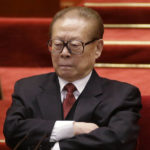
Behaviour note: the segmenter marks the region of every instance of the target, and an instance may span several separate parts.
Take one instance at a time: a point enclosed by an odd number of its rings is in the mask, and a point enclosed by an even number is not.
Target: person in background
[[[22,79],[16,82],[13,95],[12,96],[12,104],[8,110],[4,126],[4,133],[7,145],[12,148],[23,150],[32,150],[36,149],[45,150],[129,150],[135,150],[139,131],[138,121],[140,117],[139,112],[141,108],[141,98],[139,90],[135,86],[125,83],[100,77],[94,69],[95,60],[101,56],[103,45],[103,38],[104,28],[102,19],[97,12],[89,8],[83,7],[70,7],[59,11],[54,17],[50,27],[50,39],[48,43],[48,48],[50,52],[55,72],[51,73],[34,76]]]

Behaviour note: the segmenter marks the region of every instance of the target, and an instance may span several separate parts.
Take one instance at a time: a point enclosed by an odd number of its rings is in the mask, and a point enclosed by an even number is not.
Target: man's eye
[[[81,45],[74,44],[70,44],[71,47],[77,47]]]
[[[72,42],[71,41],[70,46],[75,47],[82,46],[80,42]]]
[[[61,43],[56,43],[53,45],[58,46],[64,45]]]
[[[53,46],[58,47],[60,47],[64,45],[61,43],[53,43]]]

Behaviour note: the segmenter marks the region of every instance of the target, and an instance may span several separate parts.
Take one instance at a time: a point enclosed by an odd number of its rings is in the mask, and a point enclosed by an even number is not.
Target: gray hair
[[[70,12],[74,12],[75,15],[83,18],[87,20],[93,20],[93,25],[97,26],[93,28],[93,34],[94,38],[98,38],[102,39],[103,37],[104,31],[104,27],[102,19],[100,15],[94,10],[90,8],[84,7],[70,7],[68,8],[62,9],[61,11],[57,12],[52,21],[50,25],[50,38],[52,35],[52,29],[54,24],[57,20],[67,16],[67,14],[72,13]]]

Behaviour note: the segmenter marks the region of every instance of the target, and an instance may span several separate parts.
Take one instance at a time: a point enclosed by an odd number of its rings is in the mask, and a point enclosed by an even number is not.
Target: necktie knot
[[[65,90],[70,93],[73,93],[76,89],[77,88],[73,85],[75,84],[69,83],[64,86],[64,90]]]

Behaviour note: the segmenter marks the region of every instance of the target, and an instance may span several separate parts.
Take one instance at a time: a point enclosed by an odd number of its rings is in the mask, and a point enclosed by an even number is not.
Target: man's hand
[[[78,122],[74,122],[74,135],[85,134],[89,133],[94,130],[98,128],[99,128],[96,124],[92,123]]]

